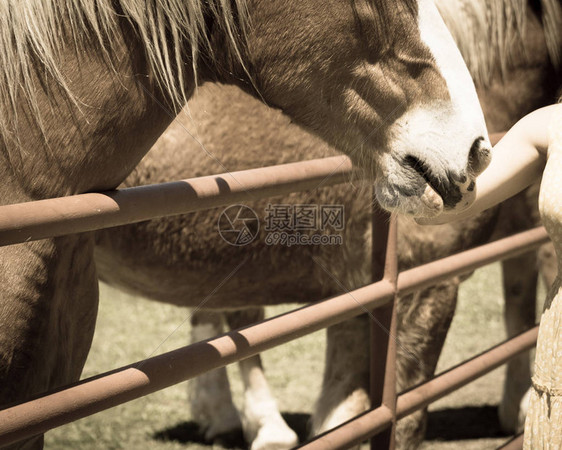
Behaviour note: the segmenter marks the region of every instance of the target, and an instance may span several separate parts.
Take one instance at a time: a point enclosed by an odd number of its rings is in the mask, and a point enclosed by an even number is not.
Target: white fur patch
[[[430,50],[444,79],[446,80],[452,102],[455,107],[459,112],[463,112],[473,123],[477,117],[481,120],[480,126],[485,122],[479,103],[474,84],[463,58],[449,30],[446,26],[433,0],[419,0],[419,15],[418,20],[421,38]]]

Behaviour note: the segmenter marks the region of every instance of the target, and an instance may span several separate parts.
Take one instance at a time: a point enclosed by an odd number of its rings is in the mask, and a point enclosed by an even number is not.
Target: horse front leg
[[[321,393],[316,403],[312,419],[311,435],[314,436],[333,428],[367,410],[370,406],[369,389],[369,317],[365,314],[360,316],[332,326],[327,329],[327,337],[326,358]]]
[[[312,422],[312,434],[316,435],[332,428],[369,409],[369,346],[364,344],[369,341],[369,318],[365,315],[328,328],[325,370],[321,394],[317,402]],[[397,392],[428,380],[433,375],[455,310],[459,280],[455,278],[398,301],[397,384]],[[400,420],[397,425],[397,434],[396,447],[402,449],[416,449],[424,439],[427,415],[426,410],[420,410]]]
[[[189,382],[190,390],[189,399],[192,418],[196,420],[204,431],[206,441],[219,443],[223,439],[228,440],[228,436],[237,434],[243,429],[239,413],[233,402],[226,368],[222,367],[203,374]],[[196,310],[191,317],[191,342],[196,342],[214,337],[222,333],[224,320],[223,313],[204,310]]]
[[[238,362],[244,387],[244,404],[242,412],[243,429],[247,442],[251,444],[251,450],[282,449],[294,448],[299,442],[297,434],[289,427],[282,417],[275,399],[271,391],[264,372],[260,355],[259,354]],[[230,329],[236,329],[247,326],[260,321],[264,319],[264,308],[253,308],[225,313]]]
[[[0,405],[22,402],[35,395],[78,380],[90,348],[94,330],[98,301],[98,284],[93,258],[93,241],[88,233],[4,247],[0,248],[0,283],[2,287],[0,306]],[[42,448],[43,436],[38,436],[27,441],[16,444],[10,448]]]
[[[455,278],[404,298],[400,298],[397,305],[398,321],[397,366],[397,392],[401,392],[411,387],[429,380],[433,376],[456,308],[459,280]],[[424,439],[427,422],[427,407],[398,421],[396,442],[399,449],[417,449]]]

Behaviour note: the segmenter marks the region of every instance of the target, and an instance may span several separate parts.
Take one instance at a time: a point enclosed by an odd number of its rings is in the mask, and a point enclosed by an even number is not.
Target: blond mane
[[[491,81],[494,71],[499,66],[503,74],[507,72],[511,60],[515,54],[522,52],[527,20],[526,14],[528,6],[528,0],[436,0],[437,5],[462,54],[477,85],[486,86]],[[555,67],[560,68],[562,64],[562,31],[559,26],[562,21],[562,7],[559,0],[541,0],[542,18],[547,46],[550,58]]]
[[[3,110],[0,115],[0,135],[5,138],[10,132],[18,102],[25,98],[40,122],[32,74],[37,70],[37,65],[43,66],[38,72],[51,76],[75,104],[79,106],[79,101],[71,94],[64,76],[59,69],[60,54],[64,46],[71,42],[80,50],[86,42],[94,42],[111,65],[113,38],[119,30],[119,21],[124,18],[130,22],[144,45],[149,67],[161,89],[167,93],[178,108],[186,103],[185,64],[189,63],[196,74],[198,56],[203,53],[212,58],[213,52],[207,33],[207,19],[223,32],[234,55],[240,59],[240,41],[246,30],[247,14],[244,0],[216,0],[212,1],[192,0],[52,0],[48,1],[32,0],[5,0],[0,3],[0,104]],[[186,43],[192,48],[184,49]]]

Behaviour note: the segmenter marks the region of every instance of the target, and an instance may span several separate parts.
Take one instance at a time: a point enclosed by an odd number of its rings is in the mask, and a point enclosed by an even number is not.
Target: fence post
[[[396,382],[395,378],[396,368],[396,304],[396,293],[393,301],[373,311],[370,323],[371,338],[370,385],[371,408],[376,408],[383,404],[393,413],[393,420],[391,426],[377,435],[373,436],[370,441],[371,449],[393,449],[395,445],[396,413]],[[390,215],[373,202],[372,229],[372,271],[373,281],[385,279],[392,283],[396,292],[398,270],[396,245],[397,233],[397,222],[396,217]]]

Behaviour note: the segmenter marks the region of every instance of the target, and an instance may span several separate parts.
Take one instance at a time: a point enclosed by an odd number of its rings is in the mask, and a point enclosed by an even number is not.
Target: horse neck
[[[93,45],[78,52],[73,48],[65,48],[61,59],[60,70],[66,80],[72,97],[56,83],[35,73],[32,81],[37,93],[36,105],[29,105],[26,101],[19,102],[14,131],[15,140],[5,139],[4,148],[0,155],[0,175],[11,179],[0,188],[0,204],[31,199],[73,194],[87,191],[111,189],[119,185],[175,117],[169,100],[155,84],[148,69],[143,46],[138,42],[131,30],[123,27],[123,32],[115,37],[110,65],[100,50]],[[186,83],[191,91],[195,83],[189,78]]]

